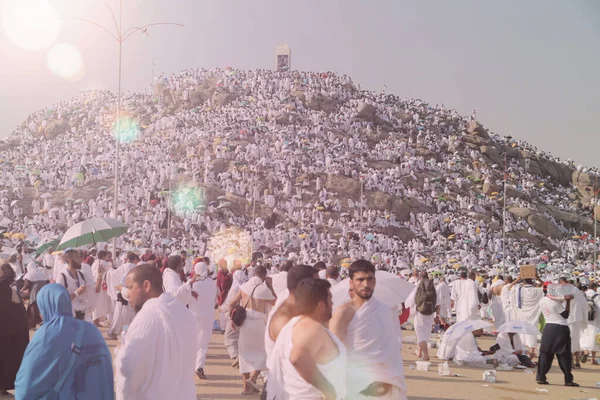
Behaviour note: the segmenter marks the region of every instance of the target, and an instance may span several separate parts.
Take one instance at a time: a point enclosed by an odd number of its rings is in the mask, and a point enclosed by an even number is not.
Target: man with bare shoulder
[[[330,324],[330,330],[345,344],[347,351],[346,384],[347,392],[345,399],[378,399],[403,400],[407,399],[401,350],[401,334],[397,316],[390,307],[373,297],[376,284],[375,269],[372,263],[366,260],[357,260],[349,267],[350,289],[354,294],[348,302],[337,307]]]
[[[332,296],[330,290],[331,285],[327,280],[311,278],[300,281],[295,290],[295,309],[298,315],[292,318],[279,332],[270,360],[267,399],[326,400],[345,399],[345,388],[346,382],[344,374],[346,359],[346,352],[343,344],[326,326],[332,315]]]

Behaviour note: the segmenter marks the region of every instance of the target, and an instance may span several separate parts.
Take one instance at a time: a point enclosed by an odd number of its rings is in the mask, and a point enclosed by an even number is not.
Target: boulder
[[[517,217],[522,218],[527,218],[534,212],[528,208],[522,207],[512,207],[508,209],[509,212]]]
[[[480,146],[479,150],[482,154],[490,159],[493,163],[499,165],[500,167],[504,163],[503,159],[501,155],[496,148],[489,146],[484,146]]]
[[[377,112],[376,108],[372,105],[364,102],[361,102],[358,106],[357,113],[356,117],[369,122],[375,122],[377,116]]]
[[[360,196],[361,185],[359,180],[340,175],[328,174],[324,184],[328,191],[338,193],[342,193],[353,199],[358,200]]]
[[[594,198],[594,183],[588,173],[578,171],[574,171],[572,175],[572,183],[577,190],[581,198],[580,199],[581,204],[585,206],[589,206]]]
[[[317,94],[318,95],[313,95],[307,105],[310,109],[318,111],[322,111],[330,113],[336,109],[340,101],[323,95]]]
[[[221,91],[219,92],[215,92],[212,97],[213,103],[216,107],[221,107],[226,105],[232,102],[237,98],[237,94],[231,93],[227,91]]]
[[[297,91],[292,91],[291,94],[294,97],[298,99],[303,103],[306,104],[306,95],[304,92],[295,90]]]
[[[580,216],[574,213],[562,210],[556,207],[552,206],[546,206],[547,211],[557,220],[565,223],[572,224],[577,224],[580,220]]]
[[[563,235],[559,230],[553,223],[541,216],[536,214],[531,214],[527,219],[528,224],[540,234],[544,237],[550,237],[556,239],[560,239]]]
[[[472,135],[476,135],[485,139],[489,139],[490,138],[488,133],[487,132],[483,127],[483,126],[476,121],[469,121],[467,129],[467,132]]]
[[[509,198],[529,199],[529,195],[525,192],[520,190],[512,186],[507,185],[506,192],[506,196]]]
[[[423,157],[426,161],[430,159],[435,159],[437,162],[438,156],[439,155],[435,152],[426,148],[420,147],[415,150],[415,155]]]
[[[482,191],[484,194],[489,195],[494,192],[499,192],[500,188],[498,186],[491,183],[487,183],[487,182],[483,184]]]
[[[46,137],[52,139],[66,132],[70,131],[71,127],[66,120],[52,120],[46,124],[44,130]]]
[[[568,186],[571,182],[573,174],[575,171],[573,168],[566,165],[545,159],[542,159],[537,161],[542,171],[546,174],[551,176],[557,182],[564,186]]]

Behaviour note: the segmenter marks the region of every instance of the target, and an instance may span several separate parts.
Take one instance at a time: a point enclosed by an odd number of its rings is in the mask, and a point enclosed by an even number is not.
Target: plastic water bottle
[[[123,329],[120,336],[119,341],[121,347],[125,345],[125,339],[126,335],[129,325],[125,325],[123,328]]]

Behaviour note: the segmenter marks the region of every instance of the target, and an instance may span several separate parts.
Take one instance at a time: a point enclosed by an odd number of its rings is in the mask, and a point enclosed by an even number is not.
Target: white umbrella
[[[376,298],[390,307],[394,307],[399,305],[406,300],[415,287],[414,285],[386,271],[379,270],[375,272],[376,284],[374,294]],[[349,278],[343,280],[332,288],[332,292],[333,302],[335,306],[339,305],[350,299],[348,294],[349,288]]]
[[[50,198],[53,196],[49,193],[45,193],[40,196],[43,199]]]
[[[480,329],[484,329],[492,326],[491,324],[483,320],[466,320],[451,326],[444,335],[442,340],[447,343],[450,341],[457,340],[467,333]]]
[[[121,236],[127,232],[128,226],[114,219],[108,218],[92,218],[73,225],[66,232],[56,250],[63,250],[70,247],[75,248],[87,245],[101,242],[105,242],[115,237]]]
[[[498,332],[515,333],[534,335],[539,335],[540,333],[536,326],[530,323],[523,321],[511,321],[513,322],[508,322],[502,325],[498,328]]]

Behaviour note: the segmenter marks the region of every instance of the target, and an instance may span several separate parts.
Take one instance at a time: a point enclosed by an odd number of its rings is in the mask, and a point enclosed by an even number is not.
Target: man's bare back
[[[295,310],[293,306],[286,300],[275,312],[271,318],[268,329],[269,329],[269,336],[272,341],[275,342],[281,330],[295,315]]]

